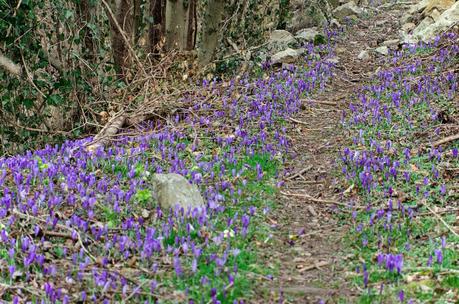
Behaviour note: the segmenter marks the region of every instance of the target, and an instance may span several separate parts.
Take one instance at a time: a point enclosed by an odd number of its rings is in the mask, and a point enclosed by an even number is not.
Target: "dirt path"
[[[357,58],[362,50],[378,47],[384,41],[398,38],[398,20],[408,4],[403,4],[374,10],[371,17],[362,18],[357,24],[348,28],[338,40],[335,51],[339,60],[334,78],[323,93],[312,98],[320,102],[312,105],[305,104],[304,110],[291,120],[290,131],[295,157],[288,166],[293,173],[286,178],[280,199],[282,208],[278,208],[272,217],[273,223],[278,223],[278,228],[274,236],[275,240],[272,250],[268,255],[271,262],[280,260],[280,272],[278,277],[274,279],[271,295],[280,303],[318,303],[321,299],[331,304],[343,298],[347,302],[352,302],[352,297],[358,296],[358,292],[345,277],[345,272],[352,270],[346,267],[347,252],[341,241],[349,229],[345,224],[339,222],[340,209],[324,201],[335,200],[345,204],[345,200],[340,200],[340,194],[345,190],[339,183],[337,177],[336,159],[341,148],[349,140],[340,125],[341,116],[355,90],[367,82],[381,64],[384,57],[370,51],[370,60],[362,61]],[[316,202],[311,201],[307,196],[315,198]]]

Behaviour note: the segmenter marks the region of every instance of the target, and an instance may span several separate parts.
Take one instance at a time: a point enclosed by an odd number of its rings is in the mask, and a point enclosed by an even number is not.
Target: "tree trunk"
[[[84,51],[83,49],[84,58],[90,62],[95,64],[96,58],[96,52],[93,38],[92,31],[88,25],[92,20],[91,7],[92,9],[91,0],[81,0],[79,3],[79,13],[81,22],[82,34],[84,40],[83,41]]]
[[[206,12],[205,11],[202,27],[202,35],[199,48],[199,62],[201,65],[205,65],[211,62],[215,53],[216,49],[218,45],[219,37],[218,28],[222,18],[224,9],[224,0],[209,0]]]
[[[149,37],[150,53],[156,53],[158,44],[159,44],[164,34],[165,22],[164,23],[165,5],[164,0],[150,0],[150,15],[153,19],[153,23],[150,23],[149,30]]]
[[[189,11],[191,6],[188,0],[167,0],[166,9],[166,16],[165,20],[166,28],[166,46],[167,50],[188,50],[188,36],[189,32],[188,28],[189,24],[188,20],[189,16]]]
[[[112,30],[113,34],[112,43],[113,54],[115,66],[117,70],[118,77],[123,80],[126,75],[126,71],[129,64],[129,56],[128,47],[125,42],[122,36],[115,24],[111,21]],[[115,14],[116,20],[125,34],[128,39],[132,37],[133,19],[133,15],[130,9],[131,7],[131,0],[118,0],[116,4],[116,9]]]
[[[142,28],[141,30],[143,15],[141,9],[141,0],[133,0],[133,37],[134,45],[138,45],[137,44],[142,33],[141,32]]]
[[[196,4],[196,0],[190,0],[188,12],[188,17],[187,40],[187,49],[190,50],[194,48],[195,46],[196,39],[197,23]]]

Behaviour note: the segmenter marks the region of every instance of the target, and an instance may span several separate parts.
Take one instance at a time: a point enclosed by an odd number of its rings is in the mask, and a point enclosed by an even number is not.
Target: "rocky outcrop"
[[[411,7],[407,14],[405,14],[401,21],[402,21],[401,36],[404,43],[414,43],[420,40],[426,42],[431,40],[439,34],[450,29],[459,23],[459,2],[455,2],[452,0],[424,0]]]
[[[415,28],[413,31],[413,35],[424,41],[430,40],[437,35],[444,31],[449,29],[455,25],[459,23],[459,2],[457,2],[442,13],[435,22],[427,27],[421,29]]]
[[[363,50],[359,53],[358,58],[359,59],[363,61],[366,61],[370,59],[370,55],[368,51],[367,50]]]
[[[275,54],[271,57],[271,62],[274,64],[282,63],[286,64],[293,63],[297,60],[304,51],[304,49],[294,50],[296,49],[287,48],[287,49],[282,51]]]
[[[339,20],[340,21],[346,20],[344,19],[346,18],[351,18],[355,19],[357,18],[364,12],[363,9],[358,6],[357,5],[354,1],[350,1],[338,7],[333,10],[333,16]]]
[[[426,6],[422,12],[421,16],[424,17],[431,16],[435,20],[435,16],[439,16],[445,11],[449,9],[455,2],[454,0],[432,0],[428,2]]]
[[[273,44],[278,44],[287,45],[290,43],[295,42],[295,37],[289,32],[285,30],[274,30],[271,34],[268,43]]]
[[[312,27],[314,28],[309,28],[298,31],[295,36],[296,39],[301,42],[312,42],[315,40],[316,36],[320,34],[316,27]]]
[[[291,8],[292,16],[291,20],[287,26],[287,29],[292,32],[297,32],[297,31],[305,28],[316,27],[316,26],[320,27],[330,22],[332,18],[332,7],[328,0],[295,0],[291,2]]]
[[[377,48],[376,47],[375,52],[381,55],[385,56],[389,54],[389,48],[386,46],[381,46]]]

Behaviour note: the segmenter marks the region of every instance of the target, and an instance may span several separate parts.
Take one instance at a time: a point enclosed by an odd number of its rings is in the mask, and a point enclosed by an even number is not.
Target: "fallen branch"
[[[17,289],[29,292],[29,293],[34,295],[38,297],[42,297],[43,296],[40,292],[39,290],[29,288],[22,285],[18,285],[17,283],[14,283],[14,285],[10,285],[5,283],[0,283],[0,288],[7,289],[8,291],[8,289],[12,290]]]
[[[71,228],[61,224],[56,224],[56,227],[69,231],[71,233],[76,233],[77,238],[80,245],[83,250],[94,263],[96,259],[89,251],[84,245],[81,236],[79,232]],[[12,213],[24,219],[29,220],[32,218],[43,223],[47,224],[49,223],[45,220],[34,216],[33,215],[25,214],[13,209]]]
[[[288,193],[281,191],[280,193],[285,196],[298,197],[307,199],[308,201],[317,202],[315,203],[331,204],[338,205],[346,207],[349,207],[349,205],[347,204],[332,200],[318,199],[311,196],[307,194],[289,193]],[[365,208],[363,207],[355,207],[358,208]]]
[[[459,208],[451,208],[453,209],[449,209],[436,212],[438,214],[444,214],[448,213],[455,212],[459,211]],[[422,212],[424,213],[419,213],[414,215],[415,217],[419,217],[422,216],[431,215],[431,212]]]
[[[105,145],[109,142],[110,138],[116,134],[123,126],[126,120],[126,116],[123,112],[117,116],[114,116],[95,137],[93,141],[86,146],[86,150],[92,152]]]
[[[337,106],[337,103],[333,102],[325,101],[311,100],[303,99],[300,101],[305,102],[309,102],[319,104],[334,106]]]
[[[311,270],[317,268],[315,269],[319,269],[319,267],[325,266],[329,264],[331,264],[327,261],[320,261],[320,262],[309,265],[299,269],[298,271],[301,272],[303,272]]]
[[[296,123],[308,126],[309,124],[306,123],[302,121],[294,119],[294,118],[289,117],[288,119],[293,122]]]
[[[437,141],[432,144],[435,147],[452,141],[457,140],[459,139],[459,134],[454,134],[456,135],[449,136],[440,140]]]
[[[437,214],[434,210],[427,205],[425,201],[421,201],[421,202],[432,214],[433,215],[450,231],[454,236],[459,237],[459,234],[453,230],[451,226],[443,220],[443,218]]]
[[[295,173],[291,176],[287,177],[286,180],[292,180],[297,177],[301,176],[306,172],[313,168],[312,164],[311,166],[309,166]]]
[[[145,280],[138,286],[134,289],[132,293],[125,298],[121,303],[127,303],[132,297],[136,295],[138,291],[144,287],[147,283],[151,283],[153,281],[149,280]]]

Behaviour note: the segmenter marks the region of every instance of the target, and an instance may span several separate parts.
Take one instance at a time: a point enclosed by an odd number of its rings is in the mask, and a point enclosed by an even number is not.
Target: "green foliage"
[[[46,1],[30,0],[23,0],[18,3],[14,1],[0,1],[0,50],[8,58],[22,67],[22,76],[18,77],[0,69],[1,88],[0,95],[0,118],[2,122],[0,126],[0,135],[1,141],[0,154],[19,152],[41,146],[45,143],[58,143],[65,138],[80,134],[83,127],[82,112],[86,112],[88,107],[95,111],[98,107],[91,107],[90,103],[100,98],[100,94],[112,81],[106,79],[107,72],[112,73],[111,69],[104,67],[104,71],[100,71],[103,62],[94,59],[105,60],[107,44],[104,40],[110,30],[105,17],[100,18],[99,23],[90,22],[95,16],[84,17],[80,6],[83,1],[55,0]],[[68,130],[74,130],[70,133],[61,133]]]
[[[291,0],[279,0],[279,7],[276,13],[277,13],[277,17],[278,21],[277,26],[278,29],[286,29],[287,22],[290,17],[289,11],[290,1]]]

